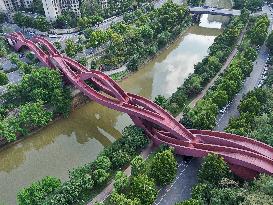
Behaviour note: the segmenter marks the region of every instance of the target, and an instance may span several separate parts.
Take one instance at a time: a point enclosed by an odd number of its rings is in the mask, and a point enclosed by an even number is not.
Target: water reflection
[[[67,178],[67,170],[76,167],[93,160],[102,149],[121,136],[120,131],[126,126],[132,123],[128,115],[106,108],[92,101],[71,114],[68,119],[59,120],[51,125],[31,136],[0,151],[0,199],[7,204],[13,205],[16,204],[15,196],[18,190],[36,180],[48,175],[53,175],[59,177],[64,180]],[[208,48],[212,43],[214,39],[221,31],[216,29],[210,29],[198,27],[192,27],[184,36],[180,38],[167,49],[134,74],[119,84],[127,91],[150,98],[153,98],[159,94],[170,96],[189,74],[193,72],[193,66],[204,57],[207,53]]]

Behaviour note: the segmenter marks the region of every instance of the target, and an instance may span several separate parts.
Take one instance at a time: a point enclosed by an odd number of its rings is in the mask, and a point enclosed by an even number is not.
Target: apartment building
[[[0,11],[5,12],[13,11],[19,9],[20,7],[24,6],[26,0],[22,1],[18,0],[0,0]],[[29,0],[31,1],[33,0]]]
[[[42,0],[43,6],[45,12],[46,18],[50,21],[55,21],[60,14],[64,11],[70,11],[74,12],[77,16],[80,16],[80,13],[79,0]],[[20,9],[18,8],[29,8],[31,5],[33,0],[0,0],[0,11],[5,12],[12,12],[18,10]]]
[[[64,11],[70,11],[74,12],[77,16],[80,16],[80,11],[79,0],[42,0],[43,6],[45,13],[47,19],[51,21],[55,21],[60,14]]]
[[[108,0],[99,0],[100,4],[102,9],[104,9],[108,7]]]

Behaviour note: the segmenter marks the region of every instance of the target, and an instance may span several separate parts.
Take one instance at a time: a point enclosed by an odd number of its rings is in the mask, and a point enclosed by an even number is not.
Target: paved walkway
[[[103,72],[105,74],[109,76],[114,74],[122,72],[127,70],[127,64],[126,64],[121,67],[117,69]]]
[[[210,87],[214,85],[215,81],[218,79],[219,75],[225,71],[228,67],[230,64],[232,60],[236,55],[238,51],[238,47],[241,43],[243,39],[244,35],[246,31],[246,27],[245,27],[238,40],[235,48],[230,55],[221,69],[216,75],[205,87],[201,92],[200,94],[199,94],[190,102],[189,107],[191,108],[195,107],[196,103],[205,96],[205,95],[210,88]],[[181,112],[176,118],[176,120],[180,120],[183,116],[183,112]]]
[[[242,42],[244,35],[246,31],[246,27],[245,27],[238,40],[235,48],[229,56],[228,58],[221,69],[217,74],[206,86],[198,96],[193,100],[191,102],[189,105],[190,108],[193,108],[199,100],[203,98],[211,86],[213,86],[216,80],[218,79],[219,75],[223,73],[228,67],[232,61],[233,59],[236,55],[238,51],[238,47]]]

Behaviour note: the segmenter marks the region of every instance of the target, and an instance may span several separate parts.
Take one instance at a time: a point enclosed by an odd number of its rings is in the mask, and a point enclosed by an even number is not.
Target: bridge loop
[[[273,174],[273,148],[267,145],[249,138],[231,134],[220,132],[205,130],[188,130],[181,124],[174,119],[169,113],[153,102],[143,97],[131,93],[127,93],[114,81],[111,78],[99,71],[89,70],[74,60],[62,55],[49,41],[42,37],[37,36],[28,41],[21,33],[12,33],[5,36],[10,44],[18,51],[23,47],[28,47],[45,66],[57,69],[77,88],[92,100],[114,110],[120,111],[128,114],[136,125],[142,128],[156,145],[165,144],[174,147],[176,153],[183,155],[197,157],[203,157],[210,153],[220,154],[230,166],[231,170],[236,174],[244,178],[252,178],[259,173]],[[48,51],[44,52],[37,44],[41,45]],[[88,82],[95,86],[89,86]]]

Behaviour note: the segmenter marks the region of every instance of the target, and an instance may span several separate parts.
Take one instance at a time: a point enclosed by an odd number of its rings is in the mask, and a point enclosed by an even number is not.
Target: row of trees
[[[62,114],[66,115],[70,112],[71,98],[69,89],[64,87],[62,83],[62,79],[60,75],[57,71],[46,68],[42,68],[32,67],[18,60],[21,69],[30,73],[24,75],[22,80],[19,84],[13,85],[9,85],[6,93],[1,96],[1,101],[4,103],[0,106],[2,111],[0,120],[0,136],[5,138],[9,141],[15,140],[18,135],[24,135],[28,134],[28,131],[36,127],[45,126],[52,119],[53,115]],[[47,111],[46,107],[51,109],[53,111]]]
[[[128,11],[134,10],[142,4],[152,2],[151,0],[108,0],[107,3],[107,8],[102,8],[100,0],[86,0],[82,2],[81,8],[81,12],[83,16],[90,16],[94,15],[101,16],[104,18],[108,18],[112,16],[118,16]]]
[[[118,172],[115,177],[114,190],[107,201],[99,204],[112,205],[130,204],[139,205],[149,205],[153,204],[156,198],[158,192],[158,188],[162,186],[166,185],[172,182],[175,178],[177,171],[177,163],[175,158],[173,154],[173,150],[168,148],[162,148],[154,155],[153,155],[146,161],[143,160],[142,157],[138,156],[131,161],[132,169],[132,174],[129,178],[122,172]]]
[[[209,55],[196,65],[195,66],[194,73],[187,78],[182,86],[178,88],[176,92],[168,99],[166,99],[162,96],[158,96],[154,101],[174,115],[178,114],[184,109],[188,101],[199,93],[213,77],[217,74],[232,51],[239,37],[241,32],[245,25],[248,18],[248,14],[243,14],[242,16],[233,18],[227,27],[222,34],[215,38],[213,45],[209,49]]]
[[[89,199],[93,192],[100,187],[105,186],[110,179],[111,174],[112,174],[128,165],[130,162],[140,151],[142,149],[148,145],[149,141],[142,130],[134,126],[129,126],[124,129],[121,138],[108,147],[105,148],[98,156],[96,160],[83,166],[69,172],[69,180],[61,184],[60,184],[58,179],[50,177],[50,183],[42,183],[42,181],[49,178],[44,179],[40,182],[35,182],[27,188],[23,189],[19,192],[17,197],[19,205],[66,205],[79,203]],[[44,184],[42,189],[41,185],[37,186],[37,184]]]
[[[264,3],[264,1],[262,0],[234,0],[234,8],[236,9],[240,9],[240,10],[244,8],[249,9],[247,10],[253,11],[253,12],[261,9]]]
[[[272,113],[273,103],[273,98],[272,89],[267,87],[262,88],[258,88],[253,91],[251,91],[244,97],[239,106],[239,110],[240,114],[239,117],[233,118],[229,121],[229,125],[225,130],[228,132],[251,137],[258,140],[268,144],[272,146],[273,144],[272,134],[273,128],[272,123],[273,117]]]
[[[236,56],[232,61],[228,68],[220,78],[218,78],[213,87],[209,91],[203,99],[199,101],[195,107],[187,112],[182,119],[182,123],[188,127],[200,129],[212,129],[215,127],[216,119],[218,113],[220,109],[224,107],[227,103],[231,101],[236,94],[240,90],[243,83],[244,79],[249,76],[251,72],[253,67],[253,63],[257,57],[257,53],[254,42],[252,38],[256,38],[254,34],[260,27],[261,33],[268,28],[269,24],[268,18],[265,15],[260,17],[256,18],[250,29],[248,30],[241,47],[239,52]]]
[[[216,155],[209,154],[204,160],[199,171],[198,176],[198,184],[193,188],[192,193],[192,198],[177,204],[178,205],[243,205],[264,205],[273,204],[273,193],[272,188],[273,178],[270,176],[262,175],[250,183],[246,182],[242,183],[242,180],[238,179],[238,177],[232,175],[230,171],[228,166],[222,158]]]
[[[116,67],[128,62],[128,68],[131,70],[136,70],[141,62],[147,59],[148,56],[154,55],[157,51],[165,46],[168,42],[179,34],[189,25],[191,21],[188,9],[184,6],[178,6],[171,2],[167,2],[160,8],[144,14],[133,23],[135,24],[129,24],[119,23],[111,28],[112,31],[110,36],[108,48],[106,50],[106,55],[102,59],[102,64],[112,67]]]
[[[47,21],[45,17],[41,16],[34,18],[31,16],[22,13],[22,12],[18,12],[14,14],[13,19],[16,24],[21,27],[28,27],[37,29],[44,32],[49,30],[51,27],[51,26],[50,22]]]

